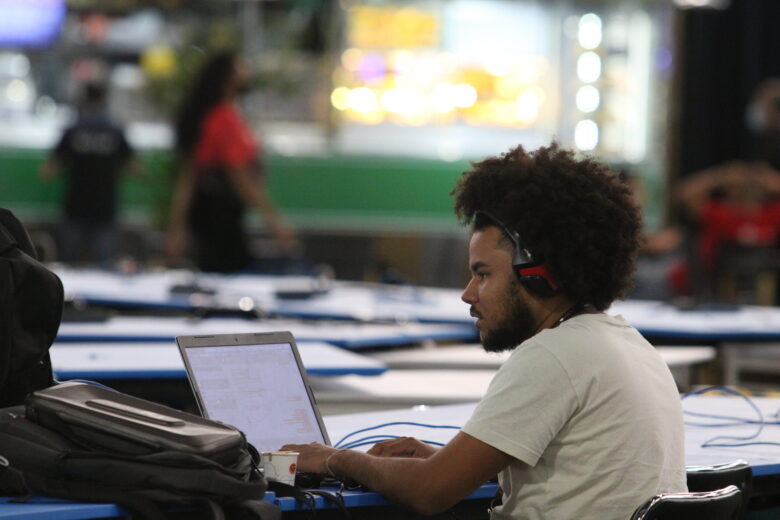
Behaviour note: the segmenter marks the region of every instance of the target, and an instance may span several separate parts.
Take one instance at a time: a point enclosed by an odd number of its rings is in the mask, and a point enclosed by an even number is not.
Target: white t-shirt
[[[516,458],[498,477],[504,493],[503,505],[494,510],[492,518],[567,520],[571,519],[626,520],[642,502],[659,492],[686,492],[683,419],[679,395],[669,369],[654,348],[622,318],[599,313],[578,315],[555,328],[545,330],[518,346],[494,377],[487,392],[462,431]]]

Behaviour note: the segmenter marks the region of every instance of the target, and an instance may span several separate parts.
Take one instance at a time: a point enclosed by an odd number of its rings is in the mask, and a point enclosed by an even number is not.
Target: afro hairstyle
[[[603,164],[590,157],[577,158],[573,152],[553,144],[529,153],[520,145],[504,154],[471,164],[472,169],[463,173],[452,193],[455,197],[455,212],[461,223],[475,225],[475,230],[491,223],[475,222],[475,214],[480,211],[488,212],[519,233],[525,245],[537,261],[545,263],[551,275],[565,293],[576,302],[604,310],[616,299],[624,296],[630,287],[636,256],[641,243],[642,218],[628,186]]]

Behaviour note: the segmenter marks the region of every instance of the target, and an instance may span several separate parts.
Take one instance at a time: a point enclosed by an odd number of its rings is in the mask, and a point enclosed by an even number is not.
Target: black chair
[[[748,508],[752,490],[752,471],[749,464],[743,460],[738,460],[718,465],[686,467],[687,477],[687,484],[689,492],[701,492],[721,489],[729,485],[737,486],[742,493],[742,503],[739,518],[744,518]]]
[[[653,497],[635,511],[630,520],[738,520],[742,501],[742,492],[735,486],[731,485],[725,488],[714,491],[703,492],[669,493],[660,494]]]

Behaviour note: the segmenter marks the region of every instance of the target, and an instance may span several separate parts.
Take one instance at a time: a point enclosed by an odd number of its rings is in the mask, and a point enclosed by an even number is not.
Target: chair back
[[[631,520],[738,520],[742,498],[742,492],[735,486],[729,486],[720,490],[704,492],[666,493],[654,496],[637,509],[631,517]]]
[[[745,518],[752,491],[752,471],[749,464],[743,460],[738,460],[718,465],[686,467],[687,477],[687,484],[689,492],[701,492],[721,489],[729,485],[734,485],[742,491],[742,504],[739,518]]]

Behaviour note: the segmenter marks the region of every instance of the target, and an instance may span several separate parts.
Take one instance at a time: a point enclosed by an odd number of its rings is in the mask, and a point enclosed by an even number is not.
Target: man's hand
[[[435,447],[424,443],[414,438],[408,437],[403,437],[378,443],[368,450],[367,454],[382,457],[408,457],[425,459],[434,454],[438,450]]]
[[[313,443],[300,445],[294,444],[285,445],[281,447],[281,451],[293,451],[299,453],[297,464],[297,471],[305,473],[329,473],[326,464],[327,458],[340,450],[315,442]]]

